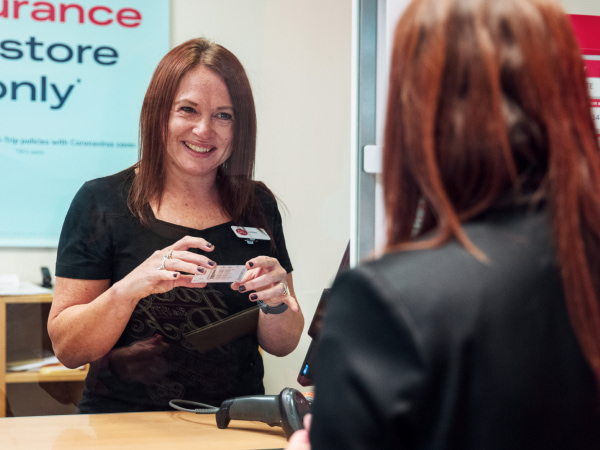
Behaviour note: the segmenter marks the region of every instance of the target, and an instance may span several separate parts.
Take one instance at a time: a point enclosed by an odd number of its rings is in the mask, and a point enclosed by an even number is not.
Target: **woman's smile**
[[[197,146],[188,142],[184,141],[183,144],[191,150],[197,153],[208,153],[215,149],[217,147],[207,147]]]

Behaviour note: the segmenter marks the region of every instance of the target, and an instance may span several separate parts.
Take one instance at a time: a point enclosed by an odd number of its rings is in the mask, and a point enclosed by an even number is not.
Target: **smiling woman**
[[[259,346],[273,355],[285,356],[297,346],[305,322],[294,295],[290,263],[275,197],[264,184],[252,180],[255,149],[256,123],[252,93],[244,69],[235,56],[223,47],[203,39],[192,39],[174,48],[160,62],[152,78],[142,108],[140,123],[141,144],[138,164],[118,174],[87,182],[76,196],[67,215],[59,243],[55,294],[47,327],[57,356],[68,368],[92,363],[79,410],[88,413],[166,410],[174,397],[218,406],[230,397],[265,393],[262,380],[264,372]],[[254,307],[258,300],[262,302],[255,331],[229,334],[207,350],[197,351],[184,336],[190,332],[218,323]],[[230,285],[196,282],[193,275],[206,273],[219,265],[246,266],[244,278]],[[254,243],[240,238],[231,230],[239,227],[264,230],[269,239]]]
[[[152,204],[153,210],[168,215],[168,197],[174,200],[173,208],[177,210],[194,208],[188,201],[197,195],[199,191],[209,195],[213,211],[222,209],[233,221],[253,215],[257,227],[266,228],[260,213],[252,213],[254,199],[252,178],[256,149],[257,128],[255,106],[250,84],[243,67],[237,58],[225,48],[202,39],[190,40],[171,50],[159,64],[150,83],[142,108],[140,123],[141,146],[139,163],[128,201],[133,214],[146,226],[149,217],[146,203]],[[185,144],[186,140],[202,148],[203,142],[194,136],[199,132],[217,141],[210,143],[211,150],[218,142],[220,150],[226,150],[229,145],[233,150],[223,159],[218,157],[223,151],[211,156],[207,160],[219,160],[221,164],[215,172],[194,182],[194,188],[185,183],[179,183],[177,188],[165,193],[170,187],[166,180],[174,160],[173,148],[184,147],[181,152],[192,151]],[[226,120],[221,113],[229,111],[236,118],[232,121]],[[223,134],[223,124],[233,133],[228,137],[216,137]],[[177,183],[179,177],[171,177],[171,182]],[[193,191],[188,195],[181,195],[187,191]],[[189,127],[191,121],[195,126]]]
[[[165,13],[165,21],[170,23],[170,49],[200,34],[213,39],[232,51],[243,64],[251,84],[258,118],[257,155],[254,178],[263,181],[286,205],[281,211],[287,247],[294,269],[294,288],[305,314],[312,314],[323,288],[329,285],[348,241],[350,159],[348,155],[350,140],[351,18],[352,2],[341,0],[290,2],[271,0],[216,2],[212,0],[170,0],[170,18]],[[16,273],[23,281],[40,282],[40,266],[49,267],[54,281],[56,258],[56,243],[48,247],[24,248],[0,247],[0,273]],[[297,387],[296,376],[306,351],[307,340],[303,337],[298,347],[283,359],[262,351],[265,369],[264,384],[267,394],[277,394],[286,386]],[[138,116],[143,97],[130,90],[130,95],[120,95],[120,105],[113,118],[101,113],[98,108],[106,99],[102,96],[78,110],[77,116],[91,125],[100,119],[120,124],[119,111],[133,111]],[[44,391],[31,382],[27,387],[41,392],[23,399],[21,385],[8,389],[7,398],[15,415],[30,411],[35,414],[50,414],[61,405],[54,401],[54,408],[47,407],[44,399],[52,401]],[[71,133],[56,132],[56,139],[115,142],[116,154],[132,153],[127,149],[119,149],[121,143],[138,148],[135,130],[132,140],[111,130],[96,137],[78,133],[79,126],[70,124]],[[100,175],[83,176],[82,180],[111,174],[133,162],[114,163],[117,158],[97,147],[97,160],[87,164],[71,163],[67,174],[73,176],[102,161],[113,161],[113,169],[100,169]],[[37,202],[22,202],[14,207],[30,211],[30,221],[55,216],[63,220],[65,214],[59,210],[40,210]],[[25,167],[31,159],[23,159],[23,171],[19,175],[35,197],[45,204],[51,195],[43,182],[35,189],[29,184],[37,175],[26,176]],[[61,93],[76,79],[60,84],[48,73],[47,103],[24,103],[32,108],[46,105],[44,109],[59,103],[57,98],[52,100],[50,82],[57,84]],[[94,53],[87,51],[82,55],[90,66],[100,71],[126,63],[125,54],[119,51],[119,64],[103,68],[90,59]],[[20,21],[2,18],[3,25],[23,23],[28,18],[34,1],[20,8]],[[82,29],[69,44],[76,51],[76,44],[92,43],[87,32]],[[59,41],[33,32],[19,37],[21,44],[32,36],[48,45]],[[83,79],[83,85],[76,85],[63,109],[78,98],[80,88],[94,88]],[[0,139],[30,137],[28,133],[20,135],[5,127]],[[112,7],[115,13],[124,5],[117,0],[95,2]],[[3,78],[36,82],[40,99],[40,77]],[[37,22],[57,32],[64,27],[59,23]],[[146,0],[132,0],[126,4],[136,8],[151,3]],[[152,71],[139,66],[134,73],[145,73],[149,82]],[[91,28],[117,31],[122,28],[115,22],[112,26]],[[23,60],[29,59],[30,47],[22,44]],[[31,123],[40,116],[31,109],[26,116]],[[0,102],[7,108],[11,104],[10,91]],[[37,46],[35,55],[46,58],[45,47]],[[127,81],[119,76],[114,82],[115,91]],[[95,147],[78,146],[75,152],[88,153]],[[150,308],[150,313],[160,316],[167,310]],[[62,65],[78,66],[76,53],[71,61]],[[233,127],[238,129],[240,117],[237,109]],[[76,26],[75,9],[67,19]],[[23,86],[20,96],[29,98],[28,88]],[[145,61],[151,58],[147,52],[137,51]],[[31,127],[32,137],[46,136],[35,132],[38,127]],[[112,43],[101,38],[95,45]],[[59,64],[47,62],[57,70]],[[30,238],[29,228],[22,231]],[[14,10],[9,0],[9,14]],[[58,8],[59,0],[50,2]],[[249,248],[244,239],[236,238]],[[102,19],[102,10],[95,17]],[[142,18],[147,25],[149,16]],[[71,200],[73,192],[65,195]],[[237,136],[248,131],[239,130]]]

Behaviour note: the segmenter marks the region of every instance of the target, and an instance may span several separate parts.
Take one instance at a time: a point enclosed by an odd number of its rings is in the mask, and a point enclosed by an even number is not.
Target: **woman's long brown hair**
[[[187,72],[198,65],[206,66],[222,78],[229,91],[235,115],[232,148],[232,153],[228,160],[218,168],[217,184],[223,209],[234,221],[249,220],[252,224],[270,232],[260,204],[255,195],[255,186],[262,183],[252,182],[255,160],[257,127],[254,101],[250,84],[242,65],[233,53],[221,46],[203,38],[198,38],[187,41],[172,49],[160,62],[154,72],[145,96],[140,116],[139,159],[136,165],[137,170],[128,199],[129,208],[145,227],[149,225],[150,215],[149,203],[154,200],[160,205],[165,179],[164,158],[168,134],[168,127],[170,112],[180,81]]]
[[[568,19],[558,4],[550,0],[415,0],[408,7],[397,27],[392,55],[388,107],[384,148],[383,180],[387,223],[387,251],[433,248],[455,239],[483,262],[487,258],[468,238],[461,225],[498,202],[527,193],[543,199],[548,206],[568,310],[579,343],[600,385],[600,309],[598,299],[600,288],[600,165],[598,142],[591,115],[583,61]],[[414,240],[414,226],[420,207],[425,211],[420,235],[431,233],[431,238]]]

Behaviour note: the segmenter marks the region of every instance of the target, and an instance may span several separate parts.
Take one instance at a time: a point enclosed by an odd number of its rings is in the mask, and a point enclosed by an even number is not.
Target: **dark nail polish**
[[[249,266],[252,267],[254,266],[254,263],[250,262],[249,261]]]
[[[215,265],[215,262],[211,261],[208,261],[208,263],[211,267]]]
[[[205,272],[205,269],[203,267],[199,267],[197,268],[198,272],[203,273]]]
[[[173,276],[175,278],[177,278],[178,274],[179,273],[174,273]]]
[[[246,289],[247,288],[243,285],[238,288],[239,292],[244,292]]]
[[[206,245],[208,248],[212,248],[214,246],[210,243],[206,243]]]
[[[251,300],[256,300],[258,298],[256,294],[252,294],[250,297]]]

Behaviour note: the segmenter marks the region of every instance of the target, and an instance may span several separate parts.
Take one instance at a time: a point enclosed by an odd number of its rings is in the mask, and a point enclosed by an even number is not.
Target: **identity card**
[[[247,268],[243,265],[222,265],[217,267],[214,269],[208,269],[205,274],[195,275],[192,279],[192,283],[228,283],[241,281],[244,275],[247,271]]]

